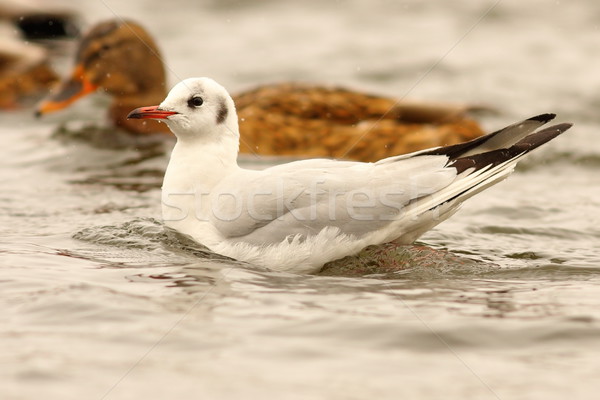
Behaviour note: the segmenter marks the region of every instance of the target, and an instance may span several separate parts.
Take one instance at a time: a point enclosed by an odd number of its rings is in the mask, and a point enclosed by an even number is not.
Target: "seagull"
[[[128,118],[163,120],[177,137],[165,175],[162,190],[162,214],[166,225],[192,238],[216,253],[274,270],[296,273],[315,273],[328,262],[355,254],[367,246],[393,242],[400,245],[412,243],[422,234],[451,216],[465,200],[506,178],[523,156],[569,129],[572,124],[562,123],[543,129],[537,129],[554,118],[554,114],[539,115],[467,142],[390,157],[373,163],[327,159],[308,159],[277,165],[261,170],[244,169],[237,164],[240,135],[234,102],[226,89],[210,78],[191,78],[178,83],[159,106],[140,107],[132,111]]]

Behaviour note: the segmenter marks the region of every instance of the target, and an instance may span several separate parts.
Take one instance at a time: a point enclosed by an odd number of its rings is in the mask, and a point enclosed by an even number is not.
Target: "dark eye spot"
[[[219,105],[219,109],[217,114],[217,118],[216,120],[217,124],[220,124],[224,122],[228,114],[228,110],[224,100],[222,98]]]
[[[188,106],[192,108],[196,107],[200,107],[203,103],[203,98],[199,96],[192,96],[188,101]]]

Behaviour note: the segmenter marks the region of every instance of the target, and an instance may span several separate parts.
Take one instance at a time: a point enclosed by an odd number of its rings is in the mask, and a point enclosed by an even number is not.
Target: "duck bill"
[[[128,114],[127,119],[152,119],[163,120],[168,118],[170,116],[178,113],[173,111],[168,111],[159,109],[159,106],[151,106],[147,107],[142,107],[135,109]]]
[[[75,67],[74,71],[69,80],[63,81],[54,93],[53,93],[39,105],[36,111],[37,116],[64,109],[77,100],[97,90],[99,86],[94,84],[85,77],[85,72],[83,65],[79,64]]]

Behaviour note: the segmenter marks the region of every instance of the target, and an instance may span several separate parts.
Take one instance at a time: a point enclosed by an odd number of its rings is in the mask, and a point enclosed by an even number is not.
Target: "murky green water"
[[[302,276],[273,272],[221,259],[168,231],[160,224],[159,185],[167,160],[156,147],[141,151],[100,149],[81,141],[52,138],[52,133],[60,122],[75,128],[82,120],[102,121],[102,97],[85,101],[72,111],[38,121],[26,110],[0,115],[2,144],[0,197],[0,396],[4,399],[398,399],[591,399],[600,388],[600,177],[599,114],[600,2],[506,1],[495,2],[445,1],[234,2],[177,0],[144,2],[88,1],[78,6],[91,22],[118,14],[144,22],[158,38],[168,63],[172,82],[191,76],[210,75],[233,91],[264,82],[292,79],[336,83],[409,98],[483,103],[501,111],[482,119],[490,129],[542,112],[557,111],[560,121],[573,121],[576,127],[535,154],[507,181],[465,203],[462,211],[422,238],[421,245],[398,255],[409,267],[400,271],[327,269],[322,276]]]

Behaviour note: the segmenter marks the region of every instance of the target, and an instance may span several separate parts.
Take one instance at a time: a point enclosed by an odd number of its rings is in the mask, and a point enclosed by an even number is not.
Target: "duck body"
[[[241,135],[240,152],[245,153],[256,153],[270,155],[287,155],[373,161],[392,155],[406,153],[437,146],[457,143],[480,136],[483,132],[475,121],[465,117],[466,108],[459,106],[400,102],[395,99],[354,91],[339,87],[301,83],[280,83],[265,85],[233,96],[238,111]],[[273,132],[267,136],[263,132]]]
[[[48,91],[51,86],[58,82],[58,76],[49,65],[47,51],[42,47],[31,43],[27,43],[13,33],[12,28],[0,25],[0,109],[15,109],[27,104],[30,99],[38,98]]]
[[[241,153],[311,157],[327,157],[373,161],[387,156],[440,145],[451,144],[477,137],[483,133],[477,122],[465,117],[468,107],[460,106],[410,103],[335,87],[301,83],[275,83],[258,87],[233,96],[237,105],[241,135]],[[166,127],[151,120],[138,121],[125,118],[131,109],[148,104],[157,104],[165,98],[166,91],[164,66],[156,43],[144,28],[132,21],[108,20],[95,26],[85,35],[80,43],[72,74],[37,108],[40,115],[65,108],[78,99],[97,90],[103,90],[113,98],[108,115],[112,124],[134,134],[171,133]]]
[[[162,191],[162,207],[165,224],[193,238],[216,253],[272,269],[299,273],[316,272],[326,263],[358,252],[367,246],[386,243],[409,244],[429,229],[451,216],[462,202],[484,189],[506,178],[521,157],[568,129],[570,124],[561,124],[541,130],[536,130],[555,116],[551,114],[541,115],[465,143],[386,158],[374,163],[325,159],[310,159],[274,166],[260,171],[243,169],[236,163],[240,139],[235,104],[224,88],[208,78],[192,78],[177,84],[160,105],[135,109],[129,116],[136,119],[157,119],[165,121],[177,138],[165,176]]]

